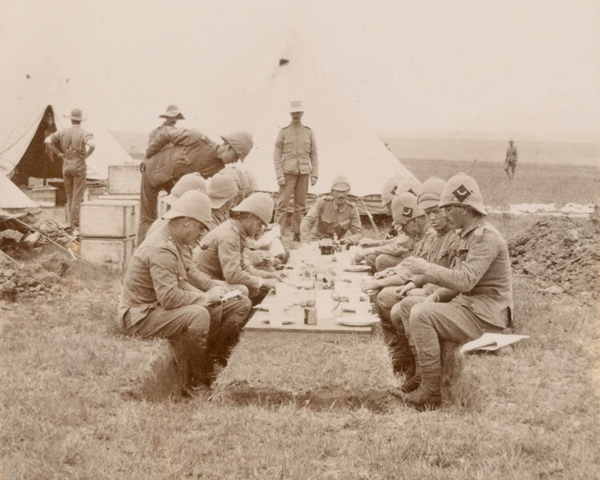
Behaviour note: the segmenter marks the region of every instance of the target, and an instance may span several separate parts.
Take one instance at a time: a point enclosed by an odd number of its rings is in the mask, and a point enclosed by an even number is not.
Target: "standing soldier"
[[[275,173],[280,187],[274,221],[280,223],[283,234],[287,216],[287,210],[291,195],[294,194],[294,209],[292,221],[292,229],[294,236],[294,241],[300,241],[300,223],[305,212],[309,178],[312,187],[316,184],[318,177],[318,159],[315,138],[314,134],[310,128],[302,125],[303,107],[301,101],[292,101],[290,107],[290,114],[292,118],[290,125],[280,130],[275,144],[274,157]]]
[[[518,159],[518,153],[514,143],[513,139],[509,139],[509,146],[507,149],[505,161],[505,170],[509,179],[513,179],[514,177],[516,166]]]
[[[168,127],[175,127],[178,120],[184,120],[185,118],[180,111],[176,105],[169,105],[167,108],[165,113],[159,116],[159,118],[165,118],[164,123],[152,131],[149,136],[149,145],[153,141],[156,136],[163,128]]]
[[[71,119],[72,127],[54,133],[46,138],[45,142],[63,161],[63,178],[67,198],[66,213],[68,222],[76,227],[79,227],[80,213],[80,206],[83,200],[86,183],[86,175],[87,169],[85,161],[94,151],[95,145],[92,134],[81,128],[81,122],[84,120],[81,109],[77,108],[71,111],[71,115],[64,116]]]

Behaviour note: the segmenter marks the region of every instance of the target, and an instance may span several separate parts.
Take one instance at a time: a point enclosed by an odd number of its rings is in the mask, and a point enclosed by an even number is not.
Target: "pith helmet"
[[[206,194],[207,192],[206,180],[197,172],[193,172],[182,176],[172,189],[170,194],[163,199],[167,204],[172,205],[184,192],[191,190],[198,190]]]
[[[381,197],[382,197],[382,206],[385,207],[391,203],[395,196],[398,190],[401,180],[397,178],[393,178],[388,180],[387,180],[385,184],[383,185]]]
[[[349,179],[344,175],[338,175],[333,179],[331,189],[334,190],[341,190],[339,191],[348,190],[348,192],[351,188],[351,185]]]
[[[228,201],[236,196],[238,192],[238,189],[232,176],[224,171],[223,170],[211,178],[208,188],[208,195],[210,199],[211,206],[213,209],[217,209],[223,206]]]
[[[207,195],[197,190],[191,190],[182,194],[182,196],[175,202],[170,210],[163,215],[163,219],[170,219],[182,217],[188,217],[200,222],[210,229],[213,227],[210,201]]]
[[[432,177],[425,181],[422,186],[422,193],[418,196],[417,201],[419,207],[425,210],[434,207],[438,207],[440,198],[446,184],[446,181],[437,177]]]
[[[242,161],[249,153],[253,147],[253,140],[252,135],[247,132],[243,131],[239,131],[221,137],[226,143],[230,145],[241,158]]]
[[[249,186],[248,184],[247,192],[249,195],[253,193],[259,189],[259,187],[256,178],[253,173],[248,170],[244,170],[245,173],[248,180]]]
[[[413,177],[407,177],[400,181],[396,195],[398,195],[401,193],[408,192],[412,194],[416,197],[421,194],[422,190],[422,185],[420,181]]]
[[[72,120],[78,121],[80,122],[86,120],[86,118],[84,118],[82,114],[82,110],[78,108],[76,108],[71,111],[70,115],[64,115],[64,117],[69,118]]]
[[[240,184],[240,188],[244,190],[248,189],[248,183],[249,185],[248,179],[244,171],[238,166],[234,166],[230,168],[235,171],[238,176]]]
[[[185,119],[176,105],[169,105],[166,110],[163,114],[159,115],[160,118],[165,118],[169,117],[170,118],[174,117],[179,120],[181,120]]]
[[[273,214],[274,204],[273,200],[269,194],[259,192],[251,195],[245,199],[236,207],[232,208],[232,211],[237,212],[247,212],[256,215],[263,223],[265,225],[269,224]]]
[[[297,101],[291,101],[290,104],[289,113],[300,112],[304,112],[304,109],[302,101],[295,100]]]
[[[461,172],[448,180],[446,185],[440,198],[439,207],[450,205],[464,205],[469,206],[484,216],[488,214],[483,203],[483,198],[477,183],[473,178]]]
[[[410,220],[417,217],[422,216],[425,214],[424,210],[417,205],[417,198],[412,194],[408,192],[404,192],[395,197],[392,202],[392,214],[394,222],[397,224],[403,225]]]

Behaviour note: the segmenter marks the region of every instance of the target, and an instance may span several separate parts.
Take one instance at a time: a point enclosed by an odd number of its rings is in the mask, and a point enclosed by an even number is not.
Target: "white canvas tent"
[[[121,164],[131,162],[131,158],[108,132],[94,122],[93,115],[78,98],[68,80],[53,75],[20,73],[13,76],[8,82],[4,77],[0,90],[0,175],[9,177],[17,184],[27,184],[27,177],[48,178],[62,178],[62,162],[59,158],[47,156],[43,144],[45,136],[55,129],[62,129],[70,126],[72,122],[66,117],[74,107],[83,108],[84,117],[89,118],[81,125],[94,135],[96,150],[87,160],[87,177],[91,180],[107,180],[109,165]]]
[[[30,208],[36,208],[38,205],[24,193],[5,176],[0,174],[0,209],[5,210],[20,210]]]
[[[333,178],[339,174],[348,175],[352,185],[352,194],[358,196],[379,196],[384,182],[394,175],[406,177],[413,176],[387,148],[376,133],[363,125],[353,108],[341,97],[336,88],[325,79],[320,66],[302,43],[298,34],[294,32],[282,54],[272,61],[272,70],[258,91],[248,93],[248,98],[237,114],[230,114],[231,119],[236,117],[236,125],[252,133],[254,138],[254,147],[244,163],[258,177],[261,190],[278,191],[273,162],[274,145],[279,130],[290,123],[289,107],[290,101],[299,100],[303,102],[305,110],[302,122],[315,132],[319,162],[319,180],[316,186],[310,188],[309,193],[322,194],[329,192]]]

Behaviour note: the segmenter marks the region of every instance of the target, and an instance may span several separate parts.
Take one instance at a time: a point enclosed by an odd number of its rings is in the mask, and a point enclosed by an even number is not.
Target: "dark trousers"
[[[306,200],[309,182],[309,174],[297,175],[285,174],[285,185],[280,186],[277,201],[277,205],[275,213],[274,221],[280,224],[282,233],[286,232],[285,231],[287,216],[287,211],[290,199],[293,192],[294,198],[294,209],[292,221],[292,231],[295,235],[300,233],[300,225],[306,209]]]
[[[140,222],[138,230],[138,235],[137,244],[140,245],[144,240],[148,230],[152,224],[158,217],[158,205],[157,207],[158,196],[161,190],[165,190],[169,194],[175,182],[171,180],[163,184],[154,187],[149,184],[145,171],[142,174],[141,186],[140,209]]]

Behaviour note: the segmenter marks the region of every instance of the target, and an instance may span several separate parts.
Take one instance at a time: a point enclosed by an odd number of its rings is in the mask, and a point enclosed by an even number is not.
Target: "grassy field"
[[[192,399],[155,403],[132,400],[123,387],[141,374],[158,344],[123,338],[115,334],[112,321],[121,288],[121,276],[82,265],[73,265],[59,284],[63,297],[41,296],[0,303],[2,361],[0,446],[4,479],[239,479],[243,478],[320,479],[595,479],[600,471],[600,423],[598,398],[600,373],[597,306],[579,303],[572,298],[542,295],[524,278],[513,279],[518,332],[532,336],[519,344],[511,356],[472,356],[467,358],[460,385],[464,400],[434,412],[418,413],[400,403],[335,405],[325,407],[286,400],[307,392],[366,392],[374,397],[395,390],[401,381],[393,376],[385,348],[378,337],[351,335],[299,335],[250,332],[244,336],[211,393]],[[535,216],[492,215],[490,219],[508,239],[534,223]],[[251,389],[270,393],[281,402],[231,396]],[[436,172],[445,179],[455,172],[454,162],[442,162]],[[514,203],[527,203],[530,193],[516,188]],[[422,170],[409,166],[422,179],[429,177],[426,163],[420,162]],[[582,175],[576,181],[589,186],[594,182]],[[554,193],[568,200],[564,187]],[[587,195],[575,187],[572,196]],[[538,190],[552,192],[547,184]],[[497,188],[492,179],[486,185]]]

